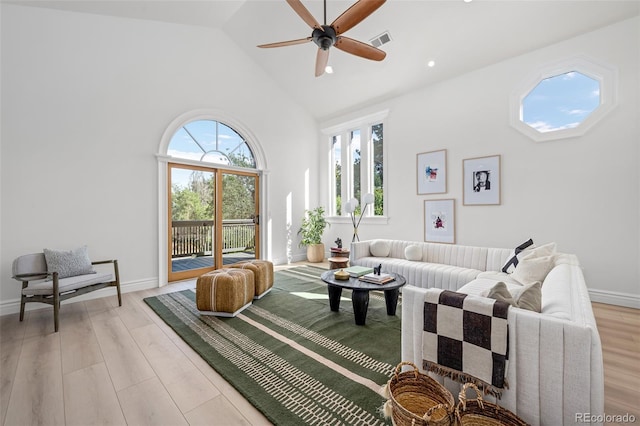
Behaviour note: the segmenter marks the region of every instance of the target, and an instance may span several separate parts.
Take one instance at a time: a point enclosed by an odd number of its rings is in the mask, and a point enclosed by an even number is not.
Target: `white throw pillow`
[[[422,259],[422,247],[418,245],[410,245],[405,248],[405,258],[410,261],[421,261]]]
[[[371,242],[369,247],[371,255],[375,257],[388,257],[390,252],[390,245],[388,241],[380,240],[375,240]]]
[[[512,278],[525,285],[533,284],[537,281],[543,283],[547,275],[555,265],[556,254],[544,256],[536,256],[536,253],[531,253],[521,259],[512,275],[511,273]]]
[[[535,257],[537,257],[548,256],[556,253],[556,243],[552,242],[547,244],[533,248],[529,251],[527,251],[527,256],[531,255],[535,255]]]

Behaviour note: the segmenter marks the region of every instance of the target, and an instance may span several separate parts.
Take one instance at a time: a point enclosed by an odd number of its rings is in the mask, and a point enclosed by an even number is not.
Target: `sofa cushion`
[[[410,261],[421,261],[422,259],[422,247],[418,245],[410,245],[405,248],[405,258]]]
[[[369,249],[373,257],[388,257],[391,249],[389,242],[385,240],[375,240],[370,243]]]
[[[511,274],[503,273],[505,272],[491,271],[484,271],[478,274],[477,278],[484,278],[492,280],[495,282],[501,281],[510,284],[518,285],[522,285],[521,283],[513,278]]]
[[[497,283],[495,280],[486,278],[476,278],[463,286],[457,291],[461,293],[486,297],[489,292]],[[504,282],[505,285],[510,294],[514,294],[518,289],[522,288],[522,285],[514,282]]]
[[[59,279],[76,276],[95,273],[88,254],[87,246],[83,246],[70,251],[62,251],[47,249],[43,250],[47,265],[48,272],[57,272]]]

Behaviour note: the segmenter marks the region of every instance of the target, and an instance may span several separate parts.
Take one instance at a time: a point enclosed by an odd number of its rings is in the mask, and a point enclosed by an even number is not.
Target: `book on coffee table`
[[[396,279],[393,275],[386,273],[376,274],[372,273],[368,273],[358,278],[362,281],[378,284],[385,284]]]
[[[352,267],[344,268],[343,270],[349,273],[351,277],[360,277],[362,276],[373,272],[373,268],[360,266],[350,266]]]

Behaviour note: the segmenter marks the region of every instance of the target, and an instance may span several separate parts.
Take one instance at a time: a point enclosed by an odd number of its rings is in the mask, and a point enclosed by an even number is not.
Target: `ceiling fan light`
[[[332,66],[328,65],[325,67],[325,71],[327,74],[331,74],[333,73],[333,69]]]

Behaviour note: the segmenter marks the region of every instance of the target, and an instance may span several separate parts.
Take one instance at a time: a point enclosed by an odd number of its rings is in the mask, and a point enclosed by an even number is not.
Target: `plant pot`
[[[309,262],[316,263],[322,262],[324,259],[324,243],[314,244],[307,246],[307,259]]]

